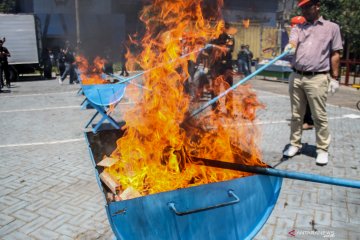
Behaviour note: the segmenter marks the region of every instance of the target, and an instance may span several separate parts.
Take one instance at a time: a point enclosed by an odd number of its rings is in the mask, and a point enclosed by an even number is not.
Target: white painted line
[[[347,114],[349,115],[345,115],[336,117],[329,117],[328,120],[333,120],[350,119],[356,119],[360,118],[360,115],[351,114]],[[261,121],[254,123],[258,125],[272,124],[289,123],[292,121],[284,120],[280,120],[278,121]]]
[[[286,120],[279,120],[275,121],[256,121],[253,123],[247,123],[243,125],[263,125],[278,124],[282,124],[286,123],[288,124],[292,121]],[[328,120],[332,120],[349,119],[356,119],[360,118],[360,115],[348,114],[350,115],[345,115],[337,117],[329,117]],[[234,125],[230,125],[233,126],[240,126],[243,124],[236,124]],[[222,125],[225,126],[230,126],[228,125]]]
[[[45,145],[59,144],[75,142],[79,142],[84,141],[84,138],[78,138],[76,139],[71,139],[55,141],[45,142],[38,142],[30,143],[12,144],[0,145],[0,148],[20,147],[32,146]]]
[[[268,94],[270,95],[260,96],[257,97],[261,98],[265,98],[276,97],[287,98],[291,98],[287,95],[285,95],[269,92],[270,91],[259,90],[255,90],[255,92],[259,93],[263,93]],[[352,112],[356,112],[360,111],[355,108],[345,107],[339,106],[332,104],[326,103],[328,107],[329,106],[337,108],[340,108],[352,111]],[[355,102],[354,105],[355,107]]]
[[[0,113],[5,113],[22,112],[41,111],[53,110],[62,109],[74,109],[79,108],[80,110],[81,106],[79,105],[74,105],[70,106],[66,106],[52,107],[40,108],[22,109],[3,110],[0,110]],[[132,105],[138,102],[121,102],[116,105]]]
[[[268,98],[288,98],[290,97],[279,95],[267,95],[261,96],[262,95],[258,96],[259,99]]]
[[[339,108],[347,110],[351,110],[352,112],[356,112],[360,111],[354,108],[347,107],[339,106],[332,104],[326,103],[327,106],[330,106],[335,108]],[[355,107],[355,102],[354,105]]]
[[[253,123],[256,125],[260,125],[275,124],[288,123],[291,121],[284,120],[281,120],[277,121],[261,121]]]
[[[354,119],[356,119],[360,118],[360,115],[353,114],[349,114],[347,115],[343,115],[343,117]]]
[[[259,93],[263,93],[268,94],[270,95],[261,96],[263,97],[267,97],[265,96],[272,97],[278,97],[285,98],[289,98],[289,95],[286,94],[286,95],[275,93],[267,91],[261,90],[255,90],[255,92]],[[259,97],[261,97],[260,95]]]
[[[53,95],[64,94],[73,93],[77,93],[77,91],[68,91],[64,92],[56,92],[46,93],[30,94],[17,95],[17,94],[1,96],[0,98],[11,98],[24,97],[41,96]]]
[[[54,107],[40,108],[24,109],[20,109],[4,110],[0,110],[0,113],[7,113],[18,112],[22,112],[39,111],[55,110],[58,109],[70,109],[79,108],[80,110],[80,105],[76,105],[78,106],[66,106]]]
[[[115,104],[118,105],[132,105],[137,103],[139,102],[128,101],[130,102],[122,102]]]

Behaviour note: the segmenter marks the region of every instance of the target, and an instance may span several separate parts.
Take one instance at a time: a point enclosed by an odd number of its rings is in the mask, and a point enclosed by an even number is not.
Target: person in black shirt
[[[51,79],[52,77],[52,64],[50,56],[51,50],[49,49],[45,49],[43,52],[42,59],[44,71],[44,78],[47,79]]]
[[[121,67],[121,71],[120,75],[125,77],[129,76],[129,74],[126,68],[126,61],[127,61],[126,57],[126,53],[127,51],[125,43],[122,43],[122,46],[120,54]]]
[[[247,64],[249,73],[250,75],[252,71],[251,70],[251,65],[253,57],[253,54],[251,50],[250,51],[250,47],[251,46],[247,45],[246,44],[245,49],[248,55],[248,60]]]
[[[249,55],[246,50],[246,46],[245,45],[241,45],[241,47],[240,51],[239,51],[237,56],[238,72],[244,74],[246,76],[248,76],[250,73],[248,66],[249,59]]]
[[[105,59],[104,57],[105,62],[103,68],[103,72],[107,74],[114,74],[113,63],[112,57],[111,56],[110,49],[107,49],[105,52]]]
[[[233,83],[233,75],[232,56],[233,50],[234,52],[235,41],[234,37],[228,33],[230,29],[230,24],[225,23],[225,27],[223,33],[219,35],[219,37],[210,43],[216,45],[213,50],[217,51],[217,49],[222,48],[221,53],[221,57],[216,57],[219,55],[215,53],[211,55],[215,57],[213,65],[211,67],[212,74],[212,78],[215,79],[219,76],[223,76],[228,85],[226,88],[232,87]],[[233,114],[233,96],[231,92],[225,98],[227,108],[227,112],[231,117]],[[213,110],[217,111],[218,105],[218,101],[212,105]],[[211,97],[214,98],[217,94],[214,90]]]
[[[69,42],[67,40],[64,53],[65,57],[64,56],[65,66],[65,70],[63,74],[59,80],[59,82],[61,85],[67,76],[68,75],[70,75],[69,83],[72,84],[77,83],[76,77],[75,66],[75,54],[71,47]]]
[[[7,58],[11,56],[10,53],[6,47],[3,47],[3,44],[5,40],[5,38],[1,40],[0,41],[0,89],[4,86],[3,75],[5,75],[6,83],[6,85],[9,89],[10,85],[10,73],[9,69],[8,60]]]
[[[65,49],[61,48],[58,54],[57,60],[58,64],[59,74],[60,78],[62,76],[65,70],[65,52],[64,54]]]

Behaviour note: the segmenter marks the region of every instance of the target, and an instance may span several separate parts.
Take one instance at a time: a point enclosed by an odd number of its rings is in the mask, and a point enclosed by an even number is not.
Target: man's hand
[[[331,76],[330,79],[329,83],[328,92],[329,92],[333,94],[338,91],[339,87],[339,82],[333,78]]]
[[[205,49],[212,49],[214,45],[212,44],[206,44],[204,48]]]
[[[287,54],[292,55],[293,55],[295,54],[296,48],[292,43],[288,43],[285,47],[284,51],[288,51],[289,53]]]

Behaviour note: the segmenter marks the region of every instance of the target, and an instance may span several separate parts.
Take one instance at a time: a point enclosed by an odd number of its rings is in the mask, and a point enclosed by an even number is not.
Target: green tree
[[[360,17],[360,0],[321,0],[321,8],[322,14],[325,18],[335,22],[339,24],[343,36],[346,43],[347,48],[345,53],[347,58],[351,52],[354,56],[358,56],[360,52],[360,23],[359,25]]]
[[[354,59],[360,55],[360,0],[321,0],[321,14],[324,18],[337,23],[340,27],[342,36],[345,41],[346,48],[344,52],[347,59],[348,59],[351,52],[354,56]],[[295,8],[292,16],[301,15],[301,12],[299,8]]]
[[[348,59],[351,53],[353,56],[355,58],[360,56],[360,23],[359,25],[360,17],[360,0],[321,0],[321,14],[324,18],[339,24],[343,38],[345,41],[345,46],[346,48],[344,52],[345,57]],[[295,7],[292,16],[301,15],[300,9]]]
[[[16,0],[1,0],[0,3],[0,13],[14,13],[16,9]]]

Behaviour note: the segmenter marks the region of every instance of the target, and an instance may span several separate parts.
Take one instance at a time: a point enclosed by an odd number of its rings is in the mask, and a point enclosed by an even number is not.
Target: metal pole
[[[257,70],[241,80],[236,84],[229,88],[228,89],[209,101],[201,107],[193,112],[188,118],[190,118],[196,115],[201,112],[205,109],[210,106],[217,101],[222,97],[228,94],[228,93],[232,91],[240,85],[244,84],[246,82],[258,74],[265,69],[270,66],[278,60],[287,55],[288,53],[288,51],[286,51],[284,52],[275,58],[273,59],[268,63],[264,65],[258,69]]]
[[[286,178],[307,181],[320,183],[340,186],[360,189],[360,181],[331,177],[307,173],[290,171],[276,169],[272,168],[255,166],[249,166],[241,164],[236,163],[224,162],[216,160],[212,160],[192,157],[193,161],[192,163],[199,165],[203,165],[211,167],[247,172]]]
[[[171,60],[170,62],[163,64],[160,65],[146,70],[135,75],[127,78],[122,78],[118,76],[113,75],[109,75],[121,81],[116,84],[119,84],[126,83],[143,75],[146,73],[150,72],[158,68],[162,67],[167,64],[170,64],[176,62],[176,60],[183,58],[185,58],[191,55],[192,54],[194,54],[210,47],[218,47],[215,45],[209,44],[205,46],[206,47],[194,51],[183,55],[176,59]]]
[[[75,8],[76,24],[76,39],[77,49],[78,49],[81,42],[80,33],[80,26],[79,9],[79,0],[75,0]]]

